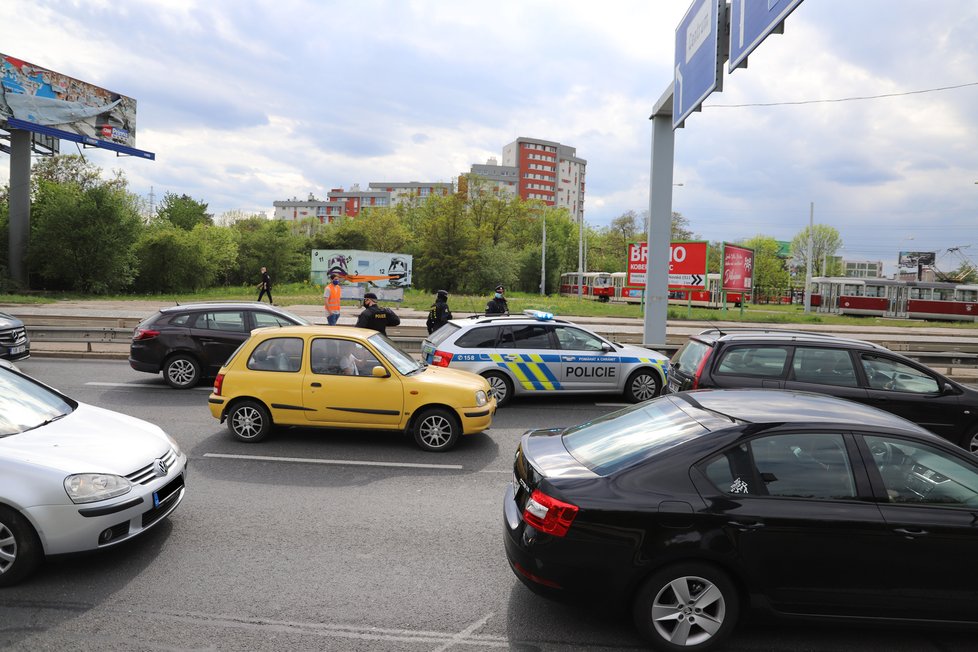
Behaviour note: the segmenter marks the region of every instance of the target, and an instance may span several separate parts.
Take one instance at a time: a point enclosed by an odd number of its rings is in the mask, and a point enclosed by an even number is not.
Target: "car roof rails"
[[[699,334],[717,333],[721,336],[729,334],[747,334],[756,333],[761,334],[765,333],[791,335],[810,336],[819,338],[842,339],[837,335],[812,331],[789,329],[758,327],[711,327],[700,332]]]

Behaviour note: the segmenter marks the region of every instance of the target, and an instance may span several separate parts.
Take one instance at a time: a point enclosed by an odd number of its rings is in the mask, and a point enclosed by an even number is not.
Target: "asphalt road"
[[[0,591],[0,650],[337,650],[472,651],[496,649],[527,651],[645,649],[625,616],[593,607],[549,602],[529,592],[509,571],[502,545],[501,502],[519,435],[528,428],[575,424],[617,408],[605,399],[519,401],[499,411],[491,431],[464,439],[455,450],[445,454],[424,454],[409,438],[395,434],[287,429],[256,445],[237,444],[206,410],[207,389],[178,391],[167,388],[159,377],[134,372],[122,361],[35,359],[20,363],[22,369],[80,400],[156,422],[176,438],[190,458],[187,498],[170,518],[145,536],[101,554],[51,560],[28,582]],[[738,629],[729,650],[826,650],[949,651],[974,649],[974,632],[767,622],[761,618]]]

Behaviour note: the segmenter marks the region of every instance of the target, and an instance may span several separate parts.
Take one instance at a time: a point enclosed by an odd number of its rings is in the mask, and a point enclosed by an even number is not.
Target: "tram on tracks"
[[[560,281],[560,296],[579,297],[579,283],[582,279],[580,295],[584,298],[606,302],[612,299],[615,290],[611,274],[606,272],[589,272],[582,274],[575,272],[561,274]]]
[[[739,307],[742,301],[742,293],[728,292],[724,295],[721,289],[720,274],[710,273],[707,277],[707,288],[703,290],[687,290],[683,289],[669,290],[668,304],[708,308]],[[642,301],[643,288],[630,287],[626,285],[628,275],[624,272],[611,273],[614,288],[613,301],[638,303]]]
[[[811,305],[817,312],[850,315],[857,315],[932,320],[978,321],[978,285],[941,282],[903,281],[904,280],[836,277],[815,277],[811,284]]]

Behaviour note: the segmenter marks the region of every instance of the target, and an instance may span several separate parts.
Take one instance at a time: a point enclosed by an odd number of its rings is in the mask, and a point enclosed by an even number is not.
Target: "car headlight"
[[[482,390],[478,390],[475,395],[476,405],[480,407],[488,403],[488,398],[486,392]]]
[[[64,481],[65,490],[73,503],[89,503],[104,500],[128,493],[131,489],[131,483],[127,478],[110,474],[86,473],[68,476]]]

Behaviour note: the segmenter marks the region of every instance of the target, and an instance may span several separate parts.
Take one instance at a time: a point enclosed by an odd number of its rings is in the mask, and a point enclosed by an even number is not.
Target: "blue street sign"
[[[686,118],[694,111],[699,109],[703,101],[713,92],[722,90],[722,63],[719,50],[719,41],[722,0],[694,0],[676,30],[675,71],[673,101],[673,129],[681,127]]]
[[[748,55],[771,33],[779,30],[787,16],[800,4],[803,0],[731,0],[730,11],[730,39],[728,71],[733,72],[737,67],[745,66]]]

